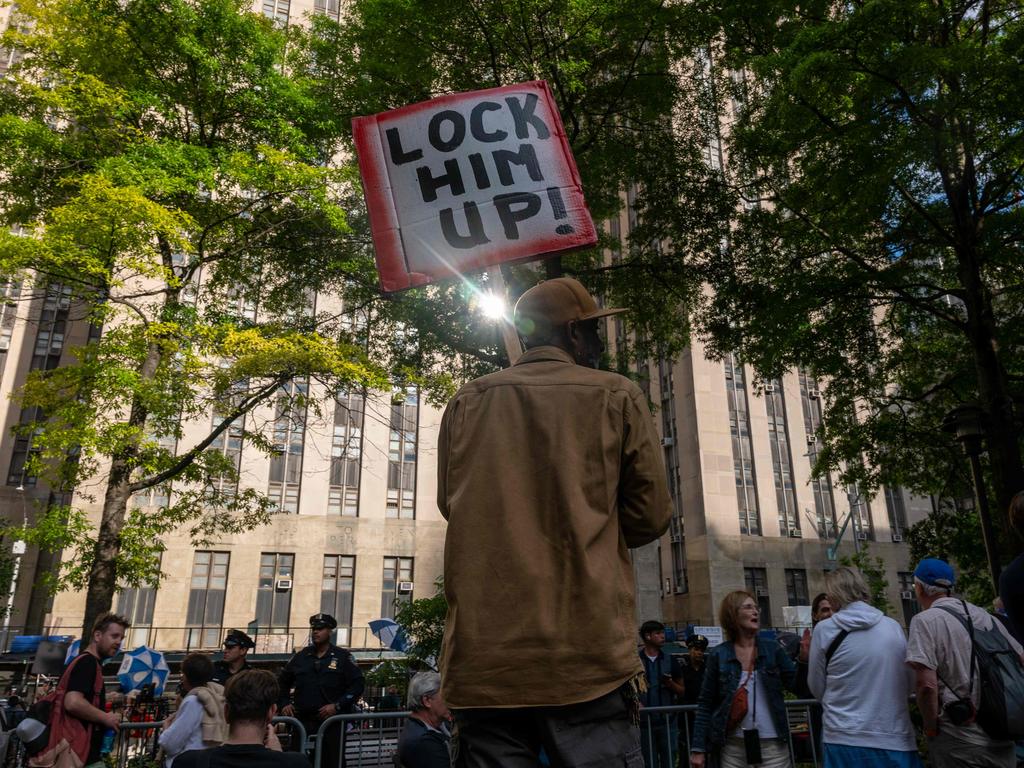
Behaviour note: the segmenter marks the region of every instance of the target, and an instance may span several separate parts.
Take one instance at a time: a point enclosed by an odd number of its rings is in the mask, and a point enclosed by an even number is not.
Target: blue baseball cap
[[[955,574],[952,567],[945,561],[935,558],[924,558],[919,563],[914,571],[913,576],[925,584],[950,589],[955,585]]]

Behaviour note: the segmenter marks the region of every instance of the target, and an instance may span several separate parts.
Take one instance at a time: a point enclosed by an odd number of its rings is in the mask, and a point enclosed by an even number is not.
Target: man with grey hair
[[[983,609],[952,596],[956,577],[950,565],[940,559],[924,558],[914,571],[915,595],[924,610],[913,617],[910,626],[906,661],[915,670],[917,702],[921,713],[933,768],[1014,768],[1016,762],[1013,742],[993,740],[975,720],[980,702],[980,678],[973,656],[971,638],[965,623],[982,632],[996,629],[1003,634],[1010,647],[1020,656],[1022,649],[1005,628]]]
[[[451,716],[441,693],[441,678],[437,672],[420,672],[413,677],[408,688],[407,705],[411,712],[398,743],[398,755],[402,768],[450,768],[449,737],[446,726]]]

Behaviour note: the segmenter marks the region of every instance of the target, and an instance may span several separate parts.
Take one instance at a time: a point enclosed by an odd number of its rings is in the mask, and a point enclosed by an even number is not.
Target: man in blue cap
[[[929,755],[933,768],[1015,768],[1016,762],[1013,742],[993,740],[976,721],[975,716],[980,703],[980,684],[977,666],[973,663],[971,638],[965,623],[969,621],[975,631],[1000,631],[1018,656],[1024,652],[1003,625],[981,608],[954,597],[955,575],[951,566],[943,560],[925,557],[914,571],[915,594],[923,610],[912,618],[907,649],[907,663],[915,670],[917,700],[929,746]]]

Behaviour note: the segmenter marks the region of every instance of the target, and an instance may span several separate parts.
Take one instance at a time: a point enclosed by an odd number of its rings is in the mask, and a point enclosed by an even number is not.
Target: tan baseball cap
[[[543,281],[525,292],[516,303],[514,311],[515,325],[519,332],[528,336],[538,328],[557,328],[569,322],[589,320],[619,314],[629,310],[622,308],[601,308],[579,281],[569,277],[561,277]]]

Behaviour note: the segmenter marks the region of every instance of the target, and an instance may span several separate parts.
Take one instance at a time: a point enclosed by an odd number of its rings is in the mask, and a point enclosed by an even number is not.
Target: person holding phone
[[[665,626],[658,621],[648,620],[640,627],[640,634],[643,645],[639,653],[640,659],[643,664],[647,683],[647,691],[641,695],[641,707],[675,706],[678,697],[684,693],[682,666],[677,658],[666,655],[662,649],[666,641]],[[654,713],[641,719],[641,743],[646,768],[673,768],[675,761],[674,752],[678,744],[678,730],[677,715],[673,713]]]
[[[716,754],[720,768],[743,768],[749,765],[760,765],[766,768],[791,768],[792,760],[789,750],[783,688],[794,691],[796,680],[796,666],[784,649],[776,641],[759,638],[759,608],[754,595],[739,589],[726,595],[720,606],[718,619],[727,640],[708,652],[702,689],[699,697],[690,758],[691,768],[705,768],[708,753]]]

